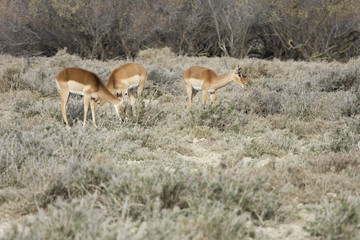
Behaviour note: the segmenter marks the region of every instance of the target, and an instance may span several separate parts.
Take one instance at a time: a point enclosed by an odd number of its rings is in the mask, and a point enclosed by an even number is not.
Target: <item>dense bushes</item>
[[[0,5],[0,51],[17,55],[53,55],[60,49],[67,47],[69,52],[90,58],[107,59],[122,57],[130,58],[136,56],[141,49],[167,47],[177,54],[182,54],[201,56],[223,56],[242,57],[247,56],[264,58],[273,57],[284,59],[307,60],[319,59],[328,60],[346,60],[360,54],[358,49],[359,41],[360,4],[357,0],[334,1],[265,0],[225,0],[221,1],[209,0],[183,0],[179,1],[159,0],[148,1],[108,0],[100,2],[93,0],[85,2],[80,0],[4,0]]]

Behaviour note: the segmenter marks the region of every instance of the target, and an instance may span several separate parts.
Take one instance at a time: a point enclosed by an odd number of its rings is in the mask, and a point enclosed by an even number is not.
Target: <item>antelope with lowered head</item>
[[[107,83],[106,88],[114,95],[121,94],[121,98],[125,101],[128,95],[130,98],[131,104],[133,107],[135,103],[134,90],[137,87],[137,96],[140,97],[144,88],[147,78],[147,72],[143,66],[137,63],[127,63],[122,66],[113,70],[110,75]],[[107,102],[107,99],[102,99],[98,102],[100,106]]]
[[[114,106],[117,114],[121,121],[120,113],[123,113],[122,102],[117,98],[107,89],[98,75],[92,72],[79,68],[66,68],[57,74],[56,78],[56,82],[61,98],[61,109],[64,121],[68,127],[69,125],[68,120],[66,114],[66,106],[69,97],[69,93],[79,94],[84,96],[84,119],[83,126],[87,125],[86,124],[86,120],[88,109],[90,103],[92,114],[93,123],[96,127],[95,116],[95,98],[100,98],[112,103]]]

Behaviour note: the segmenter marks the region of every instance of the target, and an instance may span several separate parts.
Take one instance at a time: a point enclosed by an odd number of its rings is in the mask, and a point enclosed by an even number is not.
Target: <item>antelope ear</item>
[[[233,69],[234,73],[238,73],[239,69],[239,66],[238,66]]]

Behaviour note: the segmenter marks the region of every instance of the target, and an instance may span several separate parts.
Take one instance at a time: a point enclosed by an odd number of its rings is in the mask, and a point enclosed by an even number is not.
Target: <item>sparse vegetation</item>
[[[24,58],[0,55],[0,195],[0,239],[146,239],[358,239],[360,234],[359,227],[360,152],[358,145],[360,138],[360,111],[358,66],[360,59],[353,59],[346,63],[302,62],[271,60],[239,59],[227,57],[216,58],[176,56],[168,48],[143,50],[135,60],[143,65],[149,72],[149,77],[141,99],[134,110],[128,105],[128,120],[123,123],[119,122],[111,105],[106,104],[96,110],[98,128],[90,124],[82,128],[83,99],[71,95],[68,106],[68,113],[71,129],[66,128],[61,117],[60,104],[54,77],[63,68],[73,66],[95,72],[106,82],[111,70],[124,64],[125,60],[98,61],[81,59],[62,50],[51,58],[41,57]],[[194,98],[191,112],[186,111],[186,94],[182,74],[190,65],[203,65],[223,75],[240,63],[250,85],[244,89],[232,84],[218,90],[215,105],[203,107],[200,94]]]
[[[334,201],[334,200],[329,201],[325,198],[322,205],[320,209],[316,209],[317,213],[315,220],[309,223],[309,229],[312,236],[316,236],[322,239],[355,239],[359,238],[359,231],[354,231],[353,226],[359,223],[359,199],[342,199]]]

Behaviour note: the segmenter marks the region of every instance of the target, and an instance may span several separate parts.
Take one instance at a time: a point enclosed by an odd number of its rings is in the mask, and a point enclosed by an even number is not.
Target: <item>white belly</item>
[[[69,92],[75,94],[80,95],[84,95],[84,92],[87,87],[84,85],[74,80],[69,80],[68,82]]]
[[[132,89],[138,87],[139,83],[131,85],[127,88],[129,89]]]
[[[200,87],[194,87],[193,85],[192,89],[199,91],[203,89]]]
[[[69,90],[70,93],[84,96],[84,93],[82,92],[75,91]]]
[[[190,78],[190,83],[193,89],[198,90],[202,90],[202,87],[203,81],[198,79],[192,78]]]

